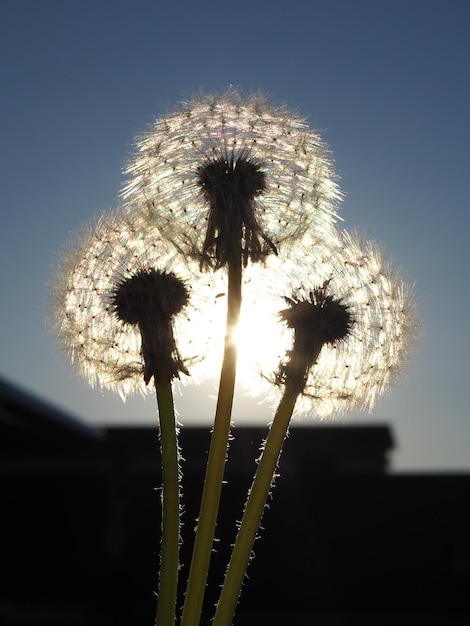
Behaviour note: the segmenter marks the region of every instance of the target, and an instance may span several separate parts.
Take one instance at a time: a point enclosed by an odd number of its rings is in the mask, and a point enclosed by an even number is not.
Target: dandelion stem
[[[296,401],[301,391],[299,384],[291,379],[286,382],[283,396],[279,404],[262,452],[246,504],[242,520],[237,536],[217,607],[213,626],[227,626],[231,624],[257,532],[260,524],[263,512],[271,487],[274,474],[282,449]]]
[[[171,381],[161,381],[155,384],[159,414],[161,457],[162,467],[162,535],[159,589],[156,619],[156,626],[171,626],[175,621],[179,560],[180,529],[179,482],[179,459],[177,437]]]
[[[228,289],[227,322],[223,360],[221,371],[217,404],[200,509],[191,565],[182,617],[181,626],[197,626],[200,620],[206,583],[213,543],[228,446],[236,372],[236,362],[237,354],[233,333],[239,319],[241,304],[241,279],[242,273],[241,258],[228,264]]]

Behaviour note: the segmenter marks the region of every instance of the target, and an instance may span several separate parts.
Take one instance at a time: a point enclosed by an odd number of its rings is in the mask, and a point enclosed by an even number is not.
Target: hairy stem
[[[241,278],[242,274],[241,259],[228,264],[228,289],[227,322],[223,360],[221,371],[217,404],[199,516],[182,617],[181,626],[198,626],[202,610],[205,589],[214,537],[227,453],[236,374],[236,362],[237,354],[233,334],[239,319],[241,304]]]
[[[155,382],[159,416],[162,471],[162,534],[160,572],[157,610],[155,626],[172,626],[175,622],[179,559],[180,531],[180,516],[179,456],[172,390],[170,381]]]
[[[217,606],[212,626],[227,626],[231,625],[256,536],[271,487],[273,479],[296,402],[304,387],[308,370],[313,367],[325,341],[320,337],[310,344],[309,359],[301,358],[304,350],[303,341],[298,341],[297,332],[289,361],[285,369],[286,373],[284,392],[277,409],[266,440],[263,449],[248,497]]]
[[[286,384],[283,396],[278,407],[261,455],[253,483],[249,493],[240,527],[237,536],[217,607],[213,626],[230,626],[232,621],[257,532],[271,487],[274,474],[282,449],[296,401],[300,392],[298,385],[289,380]]]

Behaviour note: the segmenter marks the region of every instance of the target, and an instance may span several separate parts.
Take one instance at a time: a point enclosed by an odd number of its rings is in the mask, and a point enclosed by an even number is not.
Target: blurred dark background
[[[466,625],[470,623],[469,475],[389,474],[386,465],[394,443],[388,426],[321,426],[293,428],[285,445],[272,498],[263,518],[263,525],[234,622],[235,626],[308,624],[347,626],[354,624],[419,624]],[[0,426],[1,546],[0,622],[1,626],[91,626],[150,625],[154,623],[160,534],[160,464],[157,428],[109,428],[99,431],[80,423],[0,380]],[[255,467],[255,462],[266,428],[234,428],[217,537],[204,623],[209,624],[235,531]],[[184,428],[179,436],[184,459],[184,515],[181,581],[186,579],[210,436],[209,428]]]

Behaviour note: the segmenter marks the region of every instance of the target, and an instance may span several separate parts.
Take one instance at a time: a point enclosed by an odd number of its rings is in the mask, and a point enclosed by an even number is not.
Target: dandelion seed
[[[274,108],[259,94],[244,99],[235,89],[218,96],[195,97],[176,111],[156,121],[153,127],[137,143],[137,150],[127,169],[130,179],[123,192],[124,198],[132,201],[138,211],[183,253],[197,259],[204,268],[223,266],[234,256],[242,257],[245,265],[250,261],[256,262],[299,240],[309,229],[314,228],[326,238],[335,220],[336,205],[340,196],[326,149],[320,138],[309,129],[305,121],[282,108]]]

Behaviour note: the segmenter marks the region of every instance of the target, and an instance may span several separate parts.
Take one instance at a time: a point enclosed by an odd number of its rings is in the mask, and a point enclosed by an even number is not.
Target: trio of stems
[[[217,405],[196,534],[181,621],[181,626],[198,626],[200,621],[216,525],[228,446],[236,373],[237,350],[232,334],[238,323],[241,306],[242,264],[240,258],[239,262],[228,264],[228,293],[227,326]],[[213,621],[214,626],[230,626],[233,617],[256,536],[295,405],[303,387],[302,377],[287,375],[283,394],[263,449],[249,494]],[[156,622],[156,626],[169,626],[175,623],[177,593],[179,537],[179,475],[177,434],[170,383],[156,383],[156,387],[160,420],[160,434],[162,461],[162,537],[159,594]]]

